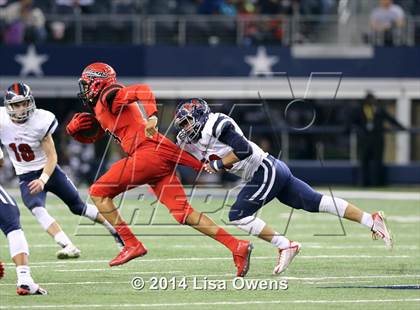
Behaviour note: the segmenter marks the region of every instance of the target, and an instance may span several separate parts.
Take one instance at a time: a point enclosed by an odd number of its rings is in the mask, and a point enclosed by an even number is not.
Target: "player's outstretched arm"
[[[221,142],[225,144],[230,146],[233,150],[223,158],[218,160],[212,160],[205,166],[205,170],[210,173],[214,173],[226,167],[230,167],[234,164],[249,157],[253,153],[252,148],[245,137],[238,133],[231,122],[226,122],[218,136],[216,138]]]
[[[39,179],[37,179],[30,182],[29,185],[30,193],[35,194],[41,192],[44,188],[45,184],[47,183],[49,178],[52,174],[57,164],[57,155],[54,142],[50,133],[41,142],[41,146],[45,153],[47,158],[47,162]]]

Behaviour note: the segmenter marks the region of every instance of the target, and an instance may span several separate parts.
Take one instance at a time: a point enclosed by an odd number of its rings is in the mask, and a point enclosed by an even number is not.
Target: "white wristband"
[[[48,181],[50,177],[48,174],[44,173],[43,172],[39,178],[45,185]]]
[[[0,147],[0,160],[4,158],[4,155],[2,150]]]
[[[155,115],[153,115],[149,117],[148,120],[158,120],[158,117]]]

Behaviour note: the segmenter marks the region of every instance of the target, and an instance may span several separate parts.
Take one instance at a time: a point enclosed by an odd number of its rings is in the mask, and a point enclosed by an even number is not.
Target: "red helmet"
[[[111,84],[116,83],[116,72],[112,67],[107,64],[97,62],[99,63],[94,63],[86,67],[83,71],[80,79],[79,80],[79,85],[80,91],[78,95],[81,100],[86,104],[95,105],[97,99],[100,92],[106,87]]]

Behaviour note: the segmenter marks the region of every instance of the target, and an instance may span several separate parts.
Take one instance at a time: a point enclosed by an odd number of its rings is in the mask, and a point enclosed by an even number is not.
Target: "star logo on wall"
[[[27,76],[30,74],[37,76],[43,76],[42,64],[49,60],[49,56],[44,54],[38,54],[34,45],[29,45],[26,54],[19,54],[14,57],[15,61],[19,63],[21,66],[20,76]]]
[[[250,74],[251,76],[262,75],[271,75],[273,74],[272,67],[273,66],[278,62],[278,57],[276,56],[270,56],[268,55],[265,47],[258,47],[256,56],[245,56],[245,62],[252,67],[251,68]]]

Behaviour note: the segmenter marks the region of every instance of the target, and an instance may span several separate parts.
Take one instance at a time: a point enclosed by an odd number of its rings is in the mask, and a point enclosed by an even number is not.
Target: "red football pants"
[[[90,188],[90,195],[98,197],[108,197],[112,198],[125,191],[144,184],[150,184],[157,197],[169,210],[176,220],[181,223],[184,223],[186,218],[193,210],[187,200],[183,187],[175,173],[175,168],[177,164],[189,166],[197,170],[201,169],[202,163],[198,160],[188,153],[183,151],[174,144],[168,140],[164,139],[161,144],[151,141],[145,142],[131,155],[114,163],[109,170],[94,183]]]

